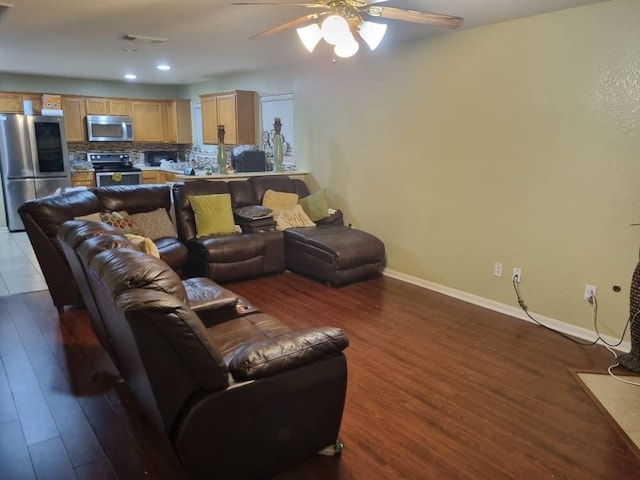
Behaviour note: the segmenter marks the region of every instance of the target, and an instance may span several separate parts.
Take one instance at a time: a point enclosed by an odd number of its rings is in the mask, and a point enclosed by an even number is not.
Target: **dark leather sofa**
[[[318,221],[315,227],[293,228],[281,232],[276,230],[273,219],[246,221],[236,217],[236,222],[242,226],[243,235],[216,235],[204,238],[196,238],[196,225],[188,196],[227,193],[231,194],[233,210],[252,205],[261,205],[265,194],[269,190],[298,194],[301,199],[311,194],[303,181],[284,176],[251,177],[246,181],[192,181],[174,184],[173,188],[178,236],[188,246],[196,266],[193,274],[207,276],[217,281],[233,280],[233,275],[246,274],[249,268],[254,275],[278,271],[286,269],[312,277],[335,286],[339,286],[379,274],[384,266],[385,256],[385,245],[373,235],[344,225],[343,214],[339,210],[327,217]],[[225,251],[226,259],[220,256],[220,251]],[[233,262],[227,263],[230,258]]]
[[[196,230],[194,216],[188,199],[189,195],[202,195],[216,193],[230,193],[234,209],[251,205],[260,205],[267,190],[295,193],[302,199],[311,193],[303,181],[283,175],[254,177],[238,181],[192,181],[174,184],[173,189],[168,185],[147,185],[100,187],[84,191],[74,191],[27,202],[18,209],[43,273],[55,306],[60,310],[66,305],[81,305],[81,285],[77,284],[56,235],[61,225],[68,220],[98,212],[126,210],[130,214],[153,211],[159,208],[172,209],[172,192],[178,238],[162,238],[155,240],[161,258],[182,277],[207,277],[216,282],[229,282],[282,271],[286,269],[312,277],[335,286],[357,281],[380,273],[384,265],[385,255],[384,244],[374,236],[344,225],[342,212],[338,211],[318,222],[316,227],[290,229],[283,232],[277,231],[273,219],[248,221],[236,217],[236,223],[242,227],[242,233],[195,238]]]
[[[190,307],[184,283],[164,261],[133,249],[124,237],[99,227],[103,224],[71,220],[60,228],[59,239],[68,254],[72,250],[87,271],[73,269],[79,283],[88,280],[97,307],[101,312],[121,373],[135,394],[145,413],[171,446],[187,476],[193,479],[262,479],[318,452],[337,440],[346,392],[346,360],[342,352],[349,340],[340,329],[328,327],[292,330],[274,317],[251,309],[236,310],[236,314],[208,322]],[[209,304],[204,310],[225,309],[225,305]]]
[[[169,213],[172,205],[170,187],[165,185],[139,185],[135,186],[119,186],[101,187],[80,191],[73,191],[26,202],[18,210],[48,286],[54,304],[59,310],[66,305],[82,305],[80,292],[56,235],[60,226],[66,221],[79,217],[103,211],[111,212],[125,210],[131,214],[154,211],[159,208],[165,208]],[[162,259],[168,263],[179,274],[188,260],[188,249],[177,238],[162,238],[155,241]]]

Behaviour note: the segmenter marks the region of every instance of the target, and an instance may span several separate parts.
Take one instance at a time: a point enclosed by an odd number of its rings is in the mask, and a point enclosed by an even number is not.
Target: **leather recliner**
[[[346,392],[346,360],[342,351],[348,344],[348,339],[340,329],[328,327],[292,330],[274,317],[263,313],[249,313],[207,327],[188,304],[180,280],[162,260],[128,248],[110,248],[86,257],[88,274],[98,307],[104,318],[108,318],[112,344],[118,353],[120,371],[136,396],[146,415],[170,444],[187,476],[192,479],[253,479],[264,478],[317,452],[337,440]],[[94,247],[83,245],[103,241],[95,235],[76,246],[76,250],[88,251]],[[79,222],[70,222],[65,228],[72,230],[82,228]]]

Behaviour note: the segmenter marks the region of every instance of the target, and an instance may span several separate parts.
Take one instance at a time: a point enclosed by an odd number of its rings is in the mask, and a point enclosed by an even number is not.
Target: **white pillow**
[[[278,210],[274,211],[274,218],[276,222],[276,228],[279,230],[285,230],[289,228],[309,227],[313,227],[316,225],[308,216],[304,211],[301,205],[297,204],[292,208],[284,210]]]

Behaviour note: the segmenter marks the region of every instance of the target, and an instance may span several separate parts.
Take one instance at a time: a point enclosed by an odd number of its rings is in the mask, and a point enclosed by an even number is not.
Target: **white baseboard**
[[[383,275],[393,278],[427,289],[476,305],[501,313],[508,315],[517,319],[529,322],[534,323],[520,308],[504,304],[482,297],[471,294],[467,292],[455,289],[399,272],[389,269],[384,269]],[[588,341],[593,341],[595,334],[593,331],[538,314],[529,312],[534,317],[542,323],[547,326],[562,333]],[[623,341],[620,346],[615,348],[619,351],[629,351],[631,347],[630,341]],[[606,335],[601,335],[607,343],[614,344],[619,340]]]

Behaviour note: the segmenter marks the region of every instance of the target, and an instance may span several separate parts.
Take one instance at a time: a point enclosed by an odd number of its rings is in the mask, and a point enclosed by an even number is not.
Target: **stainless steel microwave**
[[[133,121],[131,117],[121,116],[111,116],[89,115],[86,117],[87,123],[87,128],[88,140],[97,142],[114,141],[122,142],[125,141],[134,141]]]

